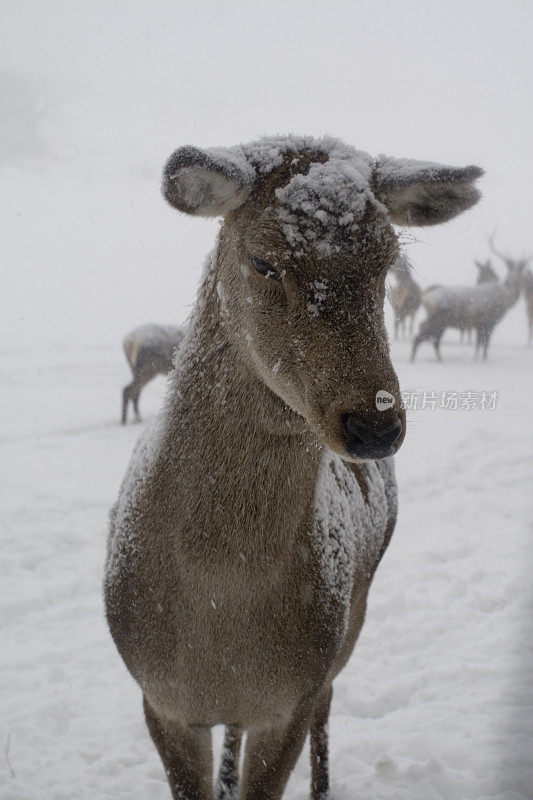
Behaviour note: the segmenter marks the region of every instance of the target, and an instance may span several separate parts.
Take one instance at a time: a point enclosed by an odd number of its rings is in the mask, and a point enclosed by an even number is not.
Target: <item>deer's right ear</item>
[[[382,156],[377,161],[374,178],[377,197],[387,208],[392,222],[399,225],[407,225],[422,226],[438,224],[449,220],[474,205],[480,199],[480,193],[474,185],[475,181],[483,174],[483,170],[476,166],[458,168],[407,159],[398,159]]]
[[[174,152],[166,164],[163,175],[162,188],[163,194],[170,205],[183,212],[191,215],[209,217],[223,216],[241,205],[249,196],[256,177],[254,169],[237,149],[211,149],[201,150],[192,146],[184,146]]]

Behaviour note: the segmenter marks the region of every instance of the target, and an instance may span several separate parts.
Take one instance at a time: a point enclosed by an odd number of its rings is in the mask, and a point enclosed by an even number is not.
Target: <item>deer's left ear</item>
[[[184,146],[175,151],[166,164],[163,175],[162,188],[164,196],[169,203],[180,211],[195,216],[215,217],[224,215],[241,205],[249,196],[255,180],[255,172],[238,148],[219,148],[201,149],[191,146]]]
[[[380,156],[376,163],[374,175],[374,190],[377,197],[387,207],[392,222],[399,225],[424,226],[438,224],[451,219],[474,205],[482,195],[473,183],[483,174],[483,170],[476,166],[457,168],[426,162],[404,159],[396,159]]]

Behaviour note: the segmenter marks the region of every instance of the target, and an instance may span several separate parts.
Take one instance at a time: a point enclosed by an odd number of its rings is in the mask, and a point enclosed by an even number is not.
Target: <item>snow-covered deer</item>
[[[421,303],[421,291],[412,274],[412,268],[406,256],[401,254],[389,271],[396,277],[396,283],[391,287],[390,298],[394,313],[394,329],[395,339],[398,339],[399,332],[404,338],[407,331],[407,318],[409,318],[409,337],[412,333],[415,315]]]
[[[494,329],[508,311],[517,301],[520,295],[522,284],[522,273],[527,263],[527,259],[512,259],[496,251],[492,236],[489,240],[492,252],[503,260],[508,271],[504,281],[489,281],[473,286],[462,286],[450,287],[439,285],[430,288],[423,292],[422,301],[427,313],[427,318],[421,322],[418,334],[413,341],[411,359],[414,360],[418,347],[422,342],[431,340],[438,360],[442,360],[440,353],[440,342],[446,329],[451,328],[462,330],[471,328],[476,332],[475,355],[476,359],[481,349],[483,359],[487,358],[489,342]]]
[[[276,137],[230,148],[200,150],[188,145],[173,153],[164,171],[164,196],[180,212],[223,219],[171,377],[163,414],[137,445],[111,517],[105,584],[107,619],[118,650],[143,693],[145,718],[176,800],[213,800],[211,727],[224,724],[226,733],[217,797],[245,800],[279,800],[307,735],[310,731],[313,799],[328,797],[327,725],[333,680],[348,660],[363,624],[368,589],[395,526],[397,494],[392,457],[404,439],[405,425],[397,378],[391,363],[384,320],[385,275],[399,252],[392,223],[418,225],[442,223],[473,205],[480,195],[472,183],[483,173],[478,167],[454,168],[428,163],[371,157],[334,139]],[[237,776],[242,733],[247,732],[242,778]]]
[[[139,400],[141,391],[146,384],[159,374],[167,374],[172,369],[174,352],[181,342],[183,335],[183,328],[177,326],[163,325],[149,323],[137,327],[127,334],[123,340],[123,348],[127,359],[132,371],[133,379],[131,383],[124,387],[122,394],[122,424],[126,424],[128,405],[132,402],[137,421],[140,421]]]

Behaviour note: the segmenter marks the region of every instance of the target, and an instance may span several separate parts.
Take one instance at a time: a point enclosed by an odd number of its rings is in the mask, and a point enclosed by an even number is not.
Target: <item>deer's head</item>
[[[322,442],[345,459],[356,461],[390,456],[399,448],[405,434],[405,415],[400,407],[399,384],[391,363],[383,313],[386,274],[399,252],[393,225],[427,225],[445,222],[474,204],[480,196],[472,184],[483,173],[478,167],[452,168],[429,163],[370,156],[333,139],[281,137],[227,149],[202,150],[187,146],[174,152],[165,169],[163,183],[164,196],[176,209],[194,215],[224,217],[215,265],[221,320],[249,367],[278,396],[305,419]]]
[[[507,273],[504,284],[510,288],[517,297],[523,285],[523,274],[528,267],[531,260],[531,256],[523,256],[519,258],[511,257],[496,248],[495,241],[495,231],[488,238],[489,247],[492,253],[504,263]]]
[[[492,266],[490,259],[485,260],[487,261],[481,262],[476,260],[475,264],[478,270],[478,277],[477,282],[478,284],[494,282],[499,282],[499,277],[498,275]]]

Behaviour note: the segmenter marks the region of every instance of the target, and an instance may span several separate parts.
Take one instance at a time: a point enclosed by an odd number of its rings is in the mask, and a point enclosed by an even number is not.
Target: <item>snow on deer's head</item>
[[[187,214],[224,217],[214,266],[221,320],[246,363],[272,391],[305,418],[320,440],[345,459],[356,461],[386,457],[397,451],[405,434],[405,416],[400,404],[398,380],[391,364],[383,313],[386,272],[399,253],[393,225],[427,225],[445,222],[474,204],[480,196],[473,183],[483,173],[478,167],[452,168],[431,163],[381,157],[376,160],[333,138],[276,137],[232,148],[201,150],[189,146],[178,149],[170,158],[163,176],[163,193],[170,204]]]

